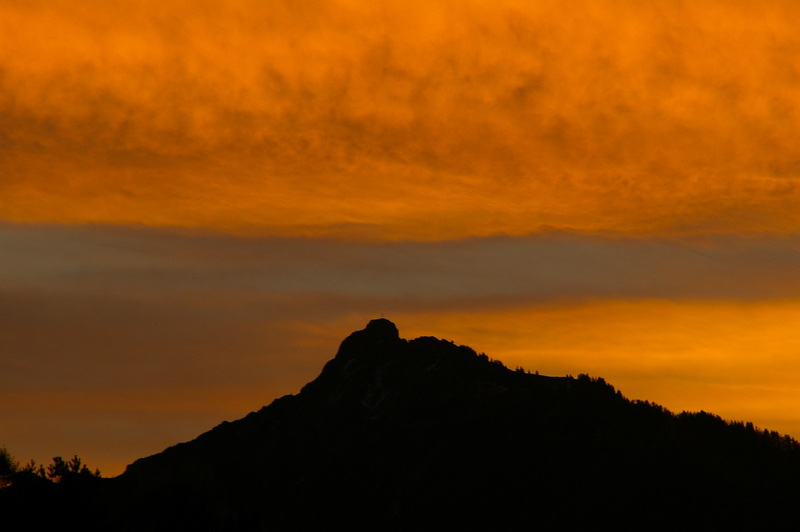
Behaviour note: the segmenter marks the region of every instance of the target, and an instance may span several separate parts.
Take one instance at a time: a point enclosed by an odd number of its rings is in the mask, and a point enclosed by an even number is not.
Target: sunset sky
[[[186,0],[0,0],[0,443],[22,462],[77,454],[106,475],[120,474],[127,464],[257,409],[315,378],[345,336],[381,314],[395,322],[404,338],[433,335],[466,344],[508,365],[546,374],[602,376],[630,398],[653,400],[676,412],[701,409],[800,438],[800,28],[800,1],[491,0],[470,1]]]

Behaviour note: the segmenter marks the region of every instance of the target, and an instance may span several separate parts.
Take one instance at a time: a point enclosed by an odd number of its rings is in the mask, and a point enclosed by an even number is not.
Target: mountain
[[[333,527],[350,529],[399,530],[426,528],[545,528],[605,525],[640,528],[688,526],[758,526],[800,523],[800,447],[795,440],[702,412],[675,415],[653,403],[628,400],[602,379],[543,376],[511,370],[468,347],[426,336],[406,342],[392,322],[380,318],[346,338],[318,377],[295,395],[286,396],[236,422],[225,422],[196,439],[132,463],[120,478],[91,480],[87,485],[57,493],[53,488],[6,489],[17,510],[35,503],[87,514],[86,528],[127,530],[291,530]]]

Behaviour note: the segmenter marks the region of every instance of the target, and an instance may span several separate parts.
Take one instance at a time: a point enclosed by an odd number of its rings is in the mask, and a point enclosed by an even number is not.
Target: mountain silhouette
[[[296,394],[286,396],[236,422],[225,422],[194,440],[132,463],[121,476],[111,479],[88,478],[83,485],[56,489],[41,482],[25,482],[0,490],[0,503],[20,515],[39,507],[85,513],[85,529],[146,530],[295,530],[328,527],[377,530],[567,527],[609,525],[630,528],[693,526],[730,527],[800,524],[800,446],[790,437],[756,429],[751,423],[729,423],[706,412],[674,414],[653,403],[629,400],[600,378],[549,377],[510,369],[469,348],[431,337],[403,340],[392,322],[379,318],[346,338],[318,377]]]

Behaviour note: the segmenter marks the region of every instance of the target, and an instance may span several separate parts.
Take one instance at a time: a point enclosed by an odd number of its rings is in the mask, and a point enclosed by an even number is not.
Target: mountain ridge
[[[800,447],[793,439],[755,430],[752,424],[728,423],[706,412],[674,414],[654,403],[629,400],[600,377],[551,377],[511,370],[468,347],[432,337],[404,340],[390,320],[378,319],[343,340],[334,358],[298,394],[285,396],[239,420],[223,423],[195,439],[133,462],[120,477],[106,480],[103,489],[82,499],[105,526],[117,529],[284,530],[343,524],[352,529],[404,530],[419,527],[530,526],[532,520],[544,526],[581,526],[603,523],[632,527],[648,522],[677,526],[696,521],[710,526],[800,523],[794,502],[800,494]]]

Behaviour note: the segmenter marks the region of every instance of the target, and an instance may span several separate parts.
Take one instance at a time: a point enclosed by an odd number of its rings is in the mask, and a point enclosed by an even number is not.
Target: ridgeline
[[[543,376],[509,368],[469,348],[431,337],[403,340],[392,322],[381,318],[347,337],[321,374],[298,394],[286,396],[236,422],[225,422],[194,440],[132,463],[123,475],[109,480],[90,476],[59,486],[19,472],[9,487],[0,489],[0,508],[7,522],[31,530],[32,522],[66,514],[82,516],[80,529],[117,530],[307,530],[327,528],[386,530],[445,528],[569,527],[609,525],[640,529],[686,526],[735,526],[800,525],[800,447],[794,439],[758,429],[749,423],[729,423],[707,412],[674,414],[653,403],[629,400],[602,379]]]

